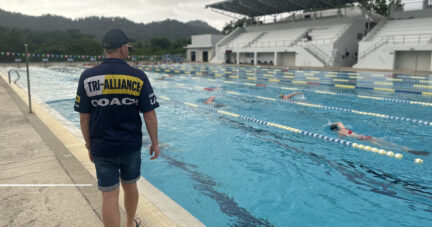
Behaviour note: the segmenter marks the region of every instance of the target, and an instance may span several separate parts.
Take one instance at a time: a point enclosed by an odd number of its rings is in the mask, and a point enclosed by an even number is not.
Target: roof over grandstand
[[[336,8],[340,6],[344,6],[349,3],[357,2],[360,0],[227,0],[215,3],[205,6],[207,7],[219,10],[227,11],[232,13],[239,14],[251,17],[270,15],[274,14],[297,11],[304,10],[319,10]]]

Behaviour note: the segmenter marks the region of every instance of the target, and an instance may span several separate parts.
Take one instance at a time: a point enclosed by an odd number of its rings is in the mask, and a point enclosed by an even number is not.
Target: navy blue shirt
[[[142,145],[142,122],[139,113],[144,113],[159,107],[159,104],[148,79],[144,72],[130,66],[124,61],[120,59],[109,58],[104,60],[101,64],[93,68],[85,70],[80,76],[74,108],[78,113],[91,113],[90,126],[90,148],[92,155],[106,156],[123,152],[131,152],[139,150]]]

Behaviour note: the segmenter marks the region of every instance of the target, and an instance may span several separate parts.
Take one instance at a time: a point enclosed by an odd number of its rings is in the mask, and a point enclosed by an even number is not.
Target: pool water
[[[365,115],[282,102],[276,99],[279,94],[294,92],[294,90],[282,90],[281,86],[303,89],[303,96],[296,97],[298,102],[337,107],[428,121],[432,121],[432,106],[389,102],[378,100],[355,98],[360,95],[426,102],[432,102],[432,97],[409,93],[397,93],[360,89],[342,89],[328,86],[259,82],[267,87],[243,85],[237,82],[252,82],[245,79],[232,79],[223,77],[199,76],[184,74],[169,75],[150,72],[148,74],[162,107],[157,109],[162,154],[156,161],[150,161],[147,146],[143,147],[142,175],[154,185],[208,226],[432,226],[432,156],[415,156],[396,148],[383,148],[403,155],[402,160],[341,145],[218,113],[201,108],[192,108],[183,103],[187,102],[209,108],[226,111],[264,121],[271,122],[336,138],[335,133],[329,130],[328,123],[340,121],[353,131],[418,150],[432,151],[432,126]],[[31,68],[32,93],[79,128],[79,115],[72,110],[78,79],[84,68]],[[318,94],[307,90],[319,90],[352,95],[352,96]],[[215,105],[207,105],[202,102],[211,96],[216,96]],[[413,162],[417,158],[423,158],[424,164],[420,165]],[[25,80],[21,79],[18,83],[21,87],[26,88]],[[143,136],[144,144],[149,145],[149,136]],[[256,96],[272,98],[277,100],[261,99]],[[353,143],[357,141],[343,138]],[[157,80],[163,76],[165,80]]]

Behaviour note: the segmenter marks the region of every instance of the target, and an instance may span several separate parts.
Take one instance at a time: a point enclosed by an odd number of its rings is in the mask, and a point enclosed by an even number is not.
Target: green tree
[[[403,5],[401,1],[402,0],[388,0],[390,1],[384,0],[373,0],[375,1],[369,0],[361,0],[359,2],[361,6],[367,9],[373,9],[373,11],[381,15],[386,16],[390,16],[391,12],[397,10],[403,10]]]
[[[231,21],[230,23],[226,24],[222,30],[223,34],[228,34],[235,30],[236,29],[240,27],[244,27],[243,26],[246,22],[246,25],[253,25],[258,23],[259,22],[254,19],[256,18],[243,18],[236,21]]]
[[[150,41],[152,47],[158,49],[169,49],[171,45],[171,41],[167,38],[152,38]]]

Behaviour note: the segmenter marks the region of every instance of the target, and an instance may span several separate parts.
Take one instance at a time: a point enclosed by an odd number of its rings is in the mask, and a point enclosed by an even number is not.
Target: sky
[[[167,19],[175,19],[184,22],[195,20],[202,20],[221,31],[225,24],[232,20],[233,18],[214,12],[210,9],[206,9],[205,6],[212,3],[222,1],[220,0],[0,0],[0,8],[7,11],[16,12],[33,16],[38,16],[46,14],[53,14],[73,19],[91,16],[118,17],[124,17],[132,21],[139,23],[149,23],[155,21],[161,21]]]
[[[0,8],[7,11],[17,12],[28,15],[37,16],[48,14],[53,14],[73,19],[81,18],[91,16],[118,17],[123,17],[138,23],[149,23],[155,21],[161,21],[167,19],[175,19],[184,22],[195,20],[202,20],[221,31],[225,24],[234,19],[205,8],[206,5],[216,2],[220,2],[222,0],[0,0]],[[422,0],[402,0],[407,4],[406,8],[411,8],[414,6],[421,5]]]

